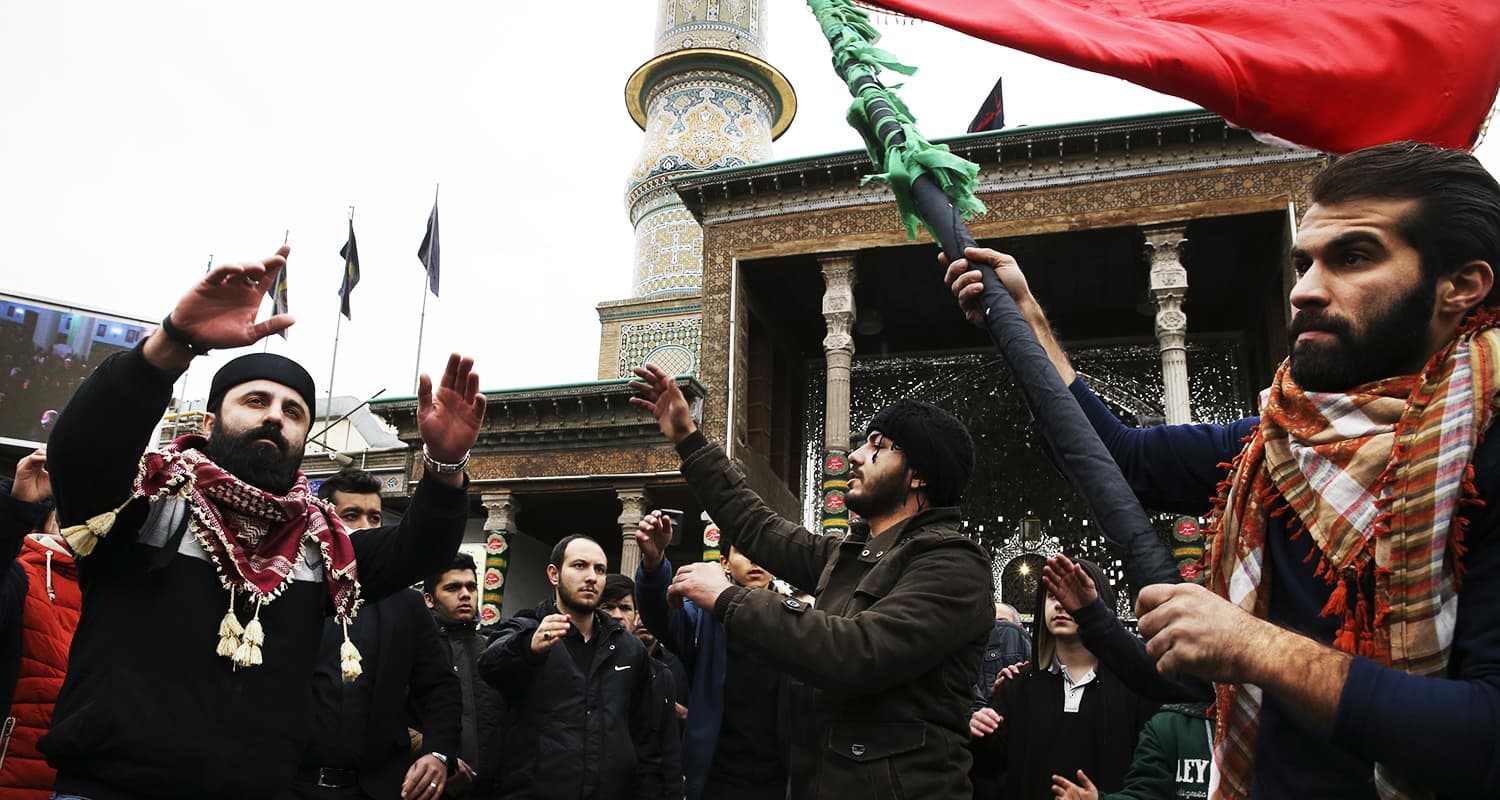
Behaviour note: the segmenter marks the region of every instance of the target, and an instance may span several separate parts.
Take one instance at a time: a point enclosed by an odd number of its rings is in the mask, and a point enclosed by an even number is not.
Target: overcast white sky
[[[623,202],[624,179],[642,140],[623,103],[623,82],[652,53],[656,0],[587,0],[570,3],[478,2],[103,2],[0,2],[0,290],[52,298],[158,320],[214,257],[216,263],[258,258],[273,251],[290,228],[291,337],[270,346],[304,363],[327,393],[347,210],[354,205],[363,277],[353,296],[353,320],[342,325],[335,394],[410,394],[424,276],[416,255],[436,184],[442,183],[442,298],[428,301],[423,370],[435,370],[452,349],[474,355],[486,390],[595,379],[599,329],[594,304],[630,294],[633,241]],[[883,46],[922,70],[901,91],[929,139],[960,134],[998,75],[1006,78],[1007,121],[1011,126],[1083,120],[1184,107],[1188,104],[1109,78],[1060,67],[928,24],[885,25]],[[798,116],[774,149],[780,159],[857,148],[860,140],[843,122],[848,96],[828,64],[828,50],[810,13],[799,0],[769,0],[769,59],[798,90]],[[200,398],[223,353],[190,372],[187,395]],[[1479,154],[1493,165],[1500,156],[1493,142]]]

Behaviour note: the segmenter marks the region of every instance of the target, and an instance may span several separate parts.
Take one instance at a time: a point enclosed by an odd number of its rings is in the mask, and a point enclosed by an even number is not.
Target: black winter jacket
[[[216,654],[217,632],[230,600],[207,553],[188,532],[186,501],[172,498],[128,504],[91,555],[77,560],[83,606],[50,731],[37,746],[59,773],[55,791],[104,800],[122,797],[263,800],[290,783],[308,738],[313,679],[325,617],[333,612],[321,568],[299,558],[290,585],[258,614],[264,628],[263,665],[242,669]],[[170,398],[175,377],[149,364],[140,347],[108,357],[70,400],[50,438],[48,465],[63,527],[113,508],[129,495],[141,455]],[[363,598],[370,602],[397,592],[450,563],[461,540],[468,511],[467,491],[423,478],[401,523],[366,531],[353,542]],[[242,622],[253,614],[252,602],[240,591],[234,609]]]
[[[530,642],[543,617],[560,612],[550,599],[499,624],[493,641],[478,661],[479,674],[502,693],[511,710],[504,729],[496,797],[510,799],[576,798],[657,800],[672,796],[664,785],[662,705],[672,700],[658,694],[652,663],[639,639],[602,612],[595,612],[594,625],[596,640],[593,662],[585,675],[563,641],[539,656],[530,651]],[[679,775],[676,796],[681,794]]]
[[[468,623],[447,622],[433,614],[442,648],[454,662],[453,669],[459,674],[461,699],[466,692],[472,701],[478,750],[477,762],[469,765],[477,774],[467,792],[456,796],[478,800],[488,800],[493,796],[498,780],[502,738],[506,706],[501,694],[479,675],[478,662],[484,651],[493,640],[496,632],[489,627]],[[466,654],[470,663],[462,670],[456,663],[461,654]],[[456,754],[462,754],[462,744],[457,744],[452,751]],[[460,727],[464,710],[460,707]],[[462,683],[466,679],[469,683],[466,690]]]

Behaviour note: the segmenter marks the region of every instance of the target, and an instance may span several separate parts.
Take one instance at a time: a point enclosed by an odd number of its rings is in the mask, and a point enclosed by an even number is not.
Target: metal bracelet
[[[425,443],[423,447],[423,462],[426,470],[438,474],[455,474],[463,472],[469,462],[471,453],[467,451],[461,460],[455,463],[449,463],[438,461],[432,457]]]

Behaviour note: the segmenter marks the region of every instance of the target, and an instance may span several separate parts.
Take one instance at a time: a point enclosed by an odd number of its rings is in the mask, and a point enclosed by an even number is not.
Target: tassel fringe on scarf
[[[340,653],[342,680],[351,683],[361,675],[361,657],[347,632],[361,602],[353,549],[343,524],[326,503],[312,495],[302,475],[287,496],[275,496],[247,484],[211,462],[200,450],[206,442],[201,436],[183,436],[159,451],[143,455],[130,496],[115,508],[61,531],[78,557],[89,557],[112,529],[122,511],[135,500],[159,501],[173,496],[185,500],[190,510],[189,528],[209,557],[229,595],[228,608],[219,625],[216,653],[243,669],[263,664],[266,633],[260,619],[260,611],[291,584],[293,568],[305,545],[315,545],[321,556],[326,585],[344,635]],[[242,625],[236,613],[237,593],[244,592],[255,607],[248,622]]]

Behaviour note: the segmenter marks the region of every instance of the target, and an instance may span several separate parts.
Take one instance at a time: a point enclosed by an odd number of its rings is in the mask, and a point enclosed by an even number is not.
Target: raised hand
[[[635,535],[641,558],[641,565],[647,569],[654,569],[660,564],[673,535],[671,519],[660,510],[655,510],[643,518],[638,525],[638,529]]]
[[[680,442],[697,430],[690,408],[675,379],[653,364],[648,363],[632,370],[639,379],[630,381],[629,386],[640,395],[630,398],[630,402],[648,410],[656,418],[663,433],[673,443]]]
[[[969,247],[965,249],[965,257],[949,264],[942,253],[937,259],[946,267],[945,279],[967,319],[977,326],[985,326],[985,315],[978,302],[983,290],[982,280],[984,268],[993,269],[1016,304],[1023,317],[1046,352],[1064,384],[1071,384],[1076,376],[1041,307],[1031,292],[1027,281],[1014,257],[986,248]]]
[[[257,323],[256,319],[264,296],[274,283],[276,275],[286,266],[290,248],[283,244],[274,255],[258,262],[223,265],[214,268],[178,301],[170,316],[173,324],[195,345],[205,348],[232,348],[246,346],[290,327],[295,320],[289,314],[276,315]]]
[[[486,398],[479,390],[479,376],[473,370],[473,360],[455,353],[450,356],[435,392],[430,376],[423,374],[419,379],[417,420],[419,433],[431,458],[440,462],[453,463],[461,461],[474,445],[486,408]]]
[[[1063,608],[1071,613],[1086,606],[1092,605],[1100,596],[1092,579],[1083,568],[1064,555],[1058,554],[1049,558],[1043,570],[1043,581],[1048,592],[1058,599]]]
[[[1011,256],[986,248],[971,247],[965,249],[965,257],[949,264],[945,255],[940,252],[938,258],[940,265],[946,266],[945,281],[957,299],[967,319],[976,326],[984,326],[984,315],[977,302],[983,290],[981,267],[994,269],[1004,285],[1018,304],[1024,299],[1030,299],[1029,287],[1017,261]]]
[[[51,497],[52,493],[49,474],[46,468],[46,449],[39,449],[24,457],[17,463],[14,481],[10,492],[13,497],[24,502],[39,502]]]

